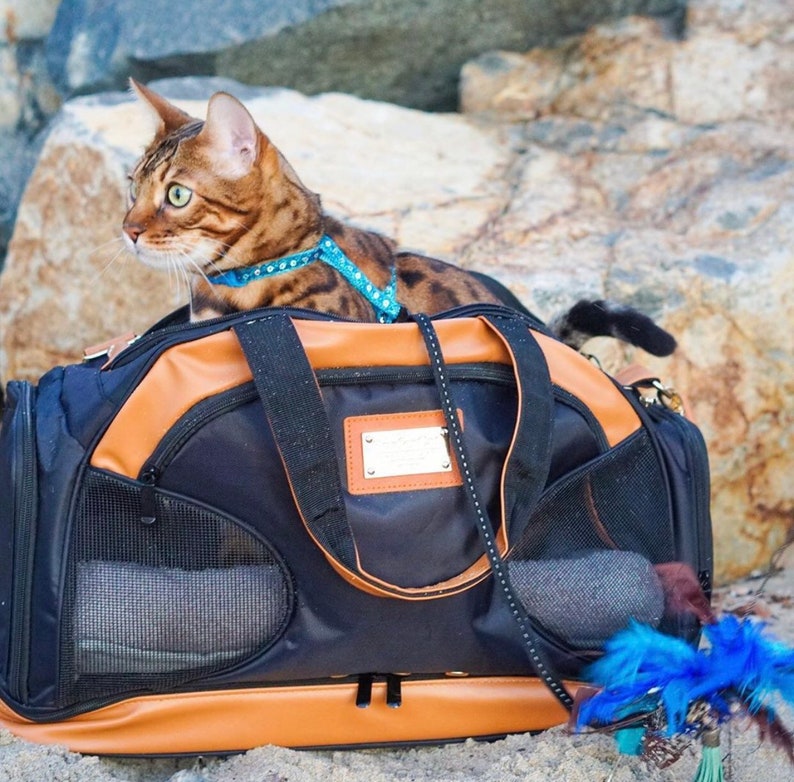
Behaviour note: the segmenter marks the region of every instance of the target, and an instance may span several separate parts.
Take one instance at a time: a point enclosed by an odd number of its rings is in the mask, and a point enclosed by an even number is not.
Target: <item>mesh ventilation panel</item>
[[[142,687],[157,690],[230,668],[266,649],[280,635],[291,612],[292,598],[290,581],[282,561],[265,542],[222,513],[156,492],[156,522],[148,525],[141,522],[140,487],[99,473],[90,473],[87,479],[75,522],[68,570],[62,655],[66,675],[62,678],[71,696],[96,697]]]
[[[543,495],[520,542],[511,550],[509,565],[513,585],[526,610],[549,632],[571,649],[599,649],[607,638],[627,625],[631,618],[658,627],[664,615],[664,592],[653,565],[672,560],[674,543],[670,523],[670,508],[658,462],[647,435],[642,432],[557,482]]]

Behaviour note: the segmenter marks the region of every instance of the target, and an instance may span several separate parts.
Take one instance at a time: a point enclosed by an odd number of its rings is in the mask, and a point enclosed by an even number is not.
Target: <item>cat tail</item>
[[[603,300],[580,300],[569,310],[555,317],[549,322],[548,327],[561,341],[578,350],[590,338],[598,336],[610,336],[638,347],[656,356],[668,356],[675,350],[677,343],[673,336],[659,326],[650,318],[632,307],[617,304]]]

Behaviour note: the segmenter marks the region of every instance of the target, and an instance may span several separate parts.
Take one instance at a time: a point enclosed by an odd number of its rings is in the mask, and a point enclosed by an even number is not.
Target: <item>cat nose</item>
[[[133,244],[136,243],[138,238],[144,232],[145,228],[137,223],[124,223],[123,230],[131,240]]]

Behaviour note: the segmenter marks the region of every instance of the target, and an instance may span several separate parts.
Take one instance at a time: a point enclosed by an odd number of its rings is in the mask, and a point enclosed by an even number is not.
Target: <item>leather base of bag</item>
[[[509,734],[543,730],[564,722],[569,715],[539,679],[531,677],[450,678],[401,681],[402,700],[398,707],[387,705],[386,682],[373,682],[370,700],[364,708],[356,705],[359,684],[351,682],[147,696],[133,698],[58,722],[35,723],[20,717],[0,702],[0,725],[20,737],[34,742],[62,745],[73,751],[104,755],[164,755],[230,753],[268,744],[294,748],[355,747],[407,743],[441,743],[469,738],[491,738]]]

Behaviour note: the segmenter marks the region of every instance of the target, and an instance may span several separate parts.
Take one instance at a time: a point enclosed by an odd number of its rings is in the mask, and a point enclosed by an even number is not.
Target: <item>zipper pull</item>
[[[386,686],[386,705],[390,708],[399,708],[402,704],[402,698],[401,683],[402,679],[406,674],[386,674],[384,675],[369,673],[358,675],[356,698],[355,703],[358,708],[367,708],[371,705],[373,684],[376,679],[385,678]]]
[[[367,708],[371,705],[372,689],[374,674],[359,674],[358,680],[355,704],[359,708]]]
[[[159,477],[159,470],[153,466],[149,466],[144,469],[139,476],[139,480],[142,484],[140,492],[140,520],[143,525],[150,526],[156,522],[156,512],[157,514],[155,489],[157,481]]]
[[[140,338],[135,332],[127,332],[104,342],[84,348],[83,355],[83,361],[86,362],[101,357],[105,357],[106,361],[100,369],[105,369],[120,352]]]
[[[399,708],[402,704],[402,696],[401,683],[402,677],[398,674],[386,674],[386,703],[389,708]]]

